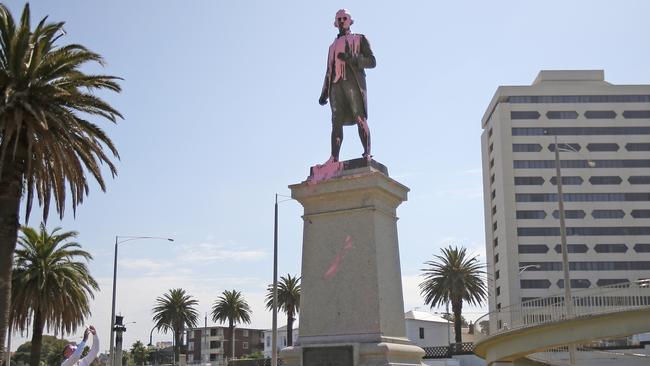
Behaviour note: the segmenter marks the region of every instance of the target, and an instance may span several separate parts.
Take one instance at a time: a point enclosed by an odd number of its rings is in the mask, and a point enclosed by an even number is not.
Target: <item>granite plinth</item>
[[[388,176],[386,167],[377,162],[364,159],[355,159],[341,163],[341,168],[337,173],[315,183],[310,180],[291,186],[292,196],[304,206],[303,233],[300,336],[296,346],[283,349],[280,356],[287,366],[310,366],[331,364],[333,366],[420,365],[424,351],[406,339],[397,229],[397,207],[407,199],[408,188]],[[329,350],[337,354],[331,360],[324,356]],[[353,365],[345,355],[351,348]]]

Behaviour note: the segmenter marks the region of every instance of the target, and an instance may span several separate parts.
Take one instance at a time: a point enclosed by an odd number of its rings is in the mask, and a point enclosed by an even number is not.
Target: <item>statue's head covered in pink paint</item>
[[[350,27],[354,22],[350,14],[347,9],[341,9],[339,10],[338,10],[335,17],[334,26],[340,29],[341,28],[348,30]]]

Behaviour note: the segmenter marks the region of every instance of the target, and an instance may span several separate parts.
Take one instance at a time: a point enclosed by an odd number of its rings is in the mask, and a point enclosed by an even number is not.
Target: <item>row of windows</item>
[[[629,249],[627,245],[618,243],[619,244],[596,244],[593,249],[597,253],[626,253]],[[546,254],[549,250],[549,246],[545,244],[522,244],[518,246],[518,254]],[[585,244],[567,244],[567,252],[572,253],[583,254],[587,252],[590,248]],[[638,243],[633,246],[634,251],[638,253],[646,253],[650,252],[650,244],[644,244]],[[562,251],[561,244],[555,244],[554,251],[559,254]]]
[[[650,159],[602,159],[598,160],[561,160],[560,165],[563,168],[646,168],[646,167],[650,168]],[[513,169],[548,169],[555,168],[555,160],[513,160]]]
[[[596,202],[619,201],[650,201],[650,193],[646,192],[636,192],[634,193],[563,193],[563,200],[570,202]],[[515,193],[515,202],[556,202],[559,196],[555,193]]]
[[[650,235],[650,227],[643,227],[639,226],[627,227],[620,226],[618,227],[566,227],[566,236],[627,236]],[[560,229],[557,227],[521,227],[517,229],[517,236],[560,236]]]
[[[551,287],[551,281],[547,279],[533,279],[525,280],[521,279],[520,282],[520,287],[523,289],[547,289]],[[589,288],[591,285],[591,281],[587,279],[571,279],[571,288]],[[556,284],[560,288],[564,288],[564,279],[559,279]]]
[[[591,110],[584,113],[584,117],[587,119],[612,119],[616,118],[617,114],[614,110]],[[511,111],[511,120],[536,120],[540,118],[540,113],[536,111]],[[576,111],[549,111],[545,114],[547,119],[577,119],[579,115]],[[623,117],[627,119],[641,119],[650,118],[650,110],[627,110],[623,112]]]
[[[571,95],[562,95],[558,96],[509,96],[506,101],[509,103],[520,104],[555,103],[645,103],[650,102],[650,95]]]
[[[619,144],[615,143],[587,143],[586,148],[591,152],[601,152],[605,151],[612,152],[618,151],[620,148]],[[533,143],[512,143],[512,152],[540,152],[543,148],[541,144]],[[650,151],[650,143],[627,143],[625,147],[627,151]],[[568,150],[581,151],[581,145],[577,143],[561,143],[557,146],[562,150]],[[555,144],[550,144],[546,147],[550,152],[555,152]]]
[[[593,185],[618,185],[622,183],[622,178],[618,176],[593,176],[589,178],[589,182]],[[528,176],[524,177],[518,176],[520,177],[514,177],[514,185],[543,185],[545,181],[544,177],[534,176]],[[562,176],[562,185],[581,185],[583,182],[583,178],[579,176]],[[639,184],[650,184],[650,176],[631,176],[627,179],[629,183],[634,185]],[[556,185],[557,181],[556,177],[554,176],[549,179],[551,184]]]
[[[650,270],[650,261],[573,261],[569,263],[569,270],[574,271],[598,271],[639,270]],[[528,266],[532,266],[527,271],[562,271],[562,261],[554,261],[552,262],[520,262],[519,267]]]
[[[512,127],[512,136],[541,136],[548,135],[552,136],[579,135],[646,135],[650,134],[650,127],[635,127],[630,126],[626,127],[549,127],[545,128],[535,127]]]
[[[618,209],[596,209],[591,211],[591,216],[596,219],[619,219],[625,217],[625,211]],[[545,219],[547,215],[544,210],[516,210],[516,219]],[[585,210],[565,210],[565,219],[583,219],[586,215]],[[634,218],[650,218],[650,209],[635,209],[630,211],[630,215]],[[559,219],[559,210],[554,210],[552,215],[555,219]]]

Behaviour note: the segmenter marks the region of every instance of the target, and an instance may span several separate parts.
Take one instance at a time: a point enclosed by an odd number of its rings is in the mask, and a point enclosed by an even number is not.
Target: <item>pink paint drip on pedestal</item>
[[[352,238],[348,235],[345,240],[345,245],[338,253],[333,261],[330,265],[328,269],[323,276],[324,280],[328,280],[334,277],[338,271],[342,261],[349,251],[354,248]]]

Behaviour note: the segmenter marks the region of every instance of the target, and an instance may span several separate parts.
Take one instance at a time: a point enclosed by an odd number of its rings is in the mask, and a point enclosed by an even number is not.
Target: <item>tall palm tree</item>
[[[278,291],[278,308],[287,314],[287,346],[293,346],[293,338],[292,333],[295,316],[299,311],[301,290],[300,283],[300,277],[292,277],[289,273],[285,278],[283,275],[278,283],[277,293]],[[272,310],[274,294],[273,289],[273,284],[269,284],[266,299],[266,308]]]
[[[104,64],[101,56],[78,44],[56,45],[64,33],[64,23],[47,23],[45,17],[32,29],[29,4],[25,5],[20,20],[16,23],[7,7],[0,3],[0,114],[0,300],[0,360],[4,360],[4,349],[10,302],[12,261],[18,235],[20,202],[25,192],[25,221],[29,216],[35,194],[43,208],[43,219],[47,218],[52,197],[59,216],[63,216],[67,197],[74,210],[89,191],[88,175],[92,176],[101,189],[105,189],[101,166],[106,167],[114,177],[116,169],[109,155],[119,159],[117,150],[105,132],[86,118],[95,116],[114,122],[121,114],[92,92],[104,89],[119,92],[120,87],[113,76],[88,74],[82,71],[90,63]]]
[[[55,228],[50,233],[42,223],[39,231],[29,227],[21,227],[22,234],[18,240],[19,247],[15,252],[15,267],[12,278],[12,326],[22,331],[28,328],[31,322],[32,330],[30,366],[38,366],[41,360],[42,341],[44,328],[57,332],[68,333],[74,332],[91,313],[89,304],[89,300],[94,297],[93,292],[100,288],[89,272],[85,262],[92,259],[91,255],[82,249],[78,243],[69,240],[76,238],[78,233],[74,231],[60,232],[60,228]]]
[[[443,255],[435,255],[436,260],[424,262],[429,267],[422,269],[424,279],[419,285],[421,293],[424,298],[425,303],[433,307],[451,303],[454,321],[455,343],[462,343],[461,325],[463,300],[473,305],[480,305],[486,298],[486,286],[481,276],[484,272],[484,267],[478,260],[476,256],[469,258],[466,253],[466,248],[450,247],[441,249]]]
[[[232,291],[225,290],[219,298],[214,303],[212,309],[212,320],[215,322],[223,323],[227,321],[228,323],[229,334],[231,335],[231,357],[235,359],[235,337],[234,328],[237,323],[250,323],[250,316],[252,312],[250,307],[240,292],[233,289]]]
[[[195,307],[198,305],[198,301],[187,294],[184,289],[178,288],[176,289],[170,289],[169,292],[156,299],[156,304],[153,310],[153,319],[156,329],[165,333],[169,330],[173,331],[175,344],[174,349],[175,360],[179,360],[181,337],[186,325],[189,327],[196,327],[198,320],[198,312]]]

